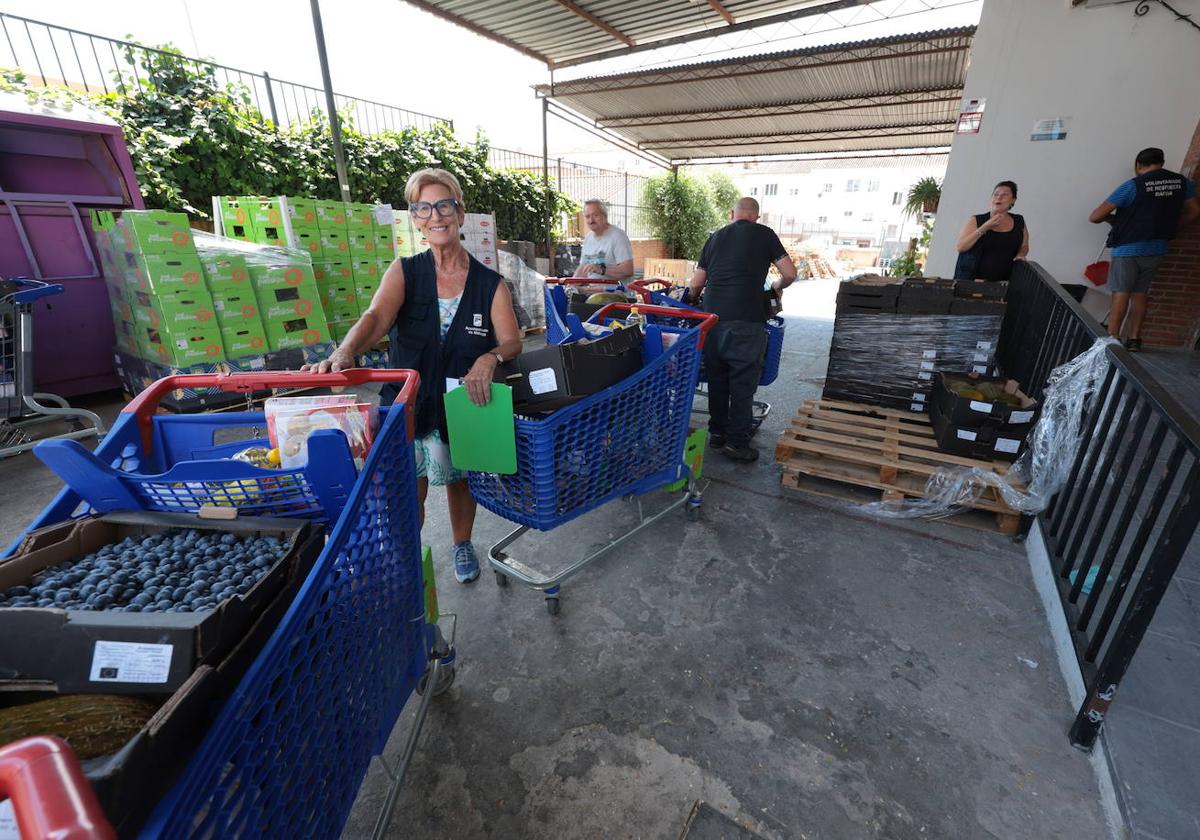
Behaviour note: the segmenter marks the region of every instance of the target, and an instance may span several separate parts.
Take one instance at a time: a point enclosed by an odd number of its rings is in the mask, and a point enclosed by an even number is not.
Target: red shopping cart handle
[[[613,303],[607,305],[595,313],[589,320],[595,323],[602,323],[603,319],[618,311],[628,312],[636,307],[640,313],[680,319],[694,320],[699,322],[697,326],[700,331],[698,348],[702,348],[706,337],[709,331],[718,321],[718,315],[697,310],[688,310],[665,306],[619,303]]]
[[[321,373],[286,371],[175,375],[159,379],[131,401],[122,411],[136,415],[145,452],[152,451],[152,420],[162,398],[172,390],[187,388],[215,388],[226,391],[247,393],[280,388],[340,387],[377,383],[404,382],[394,402],[408,405],[407,419],[409,439],[412,439],[414,428],[413,407],[421,379],[416,371],[403,369],[370,369],[355,368],[337,372]]]
[[[25,840],[115,840],[116,835],[106,818],[80,768],[78,758],[66,742],[54,736],[37,736],[18,741],[0,748],[0,799],[8,798],[12,805],[20,835]]]

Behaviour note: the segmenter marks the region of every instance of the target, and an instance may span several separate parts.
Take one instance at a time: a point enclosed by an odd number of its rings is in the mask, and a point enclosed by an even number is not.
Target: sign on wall
[[[1039,120],[1035,124],[1031,133],[1031,141],[1044,141],[1061,140],[1066,138],[1071,117],[1057,117]]]
[[[955,129],[955,134],[976,134],[980,131],[986,103],[985,98],[971,100],[965,104],[960,112]]]

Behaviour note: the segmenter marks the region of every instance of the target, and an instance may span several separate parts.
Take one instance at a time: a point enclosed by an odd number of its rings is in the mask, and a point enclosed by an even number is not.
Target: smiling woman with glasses
[[[410,214],[431,247],[420,254],[395,260],[387,270],[370,305],[332,356],[312,369],[329,372],[355,367],[355,357],[389,335],[390,367],[418,370],[421,384],[414,408],[416,461],[422,526],[429,483],[446,487],[453,539],[452,557],[457,581],[465,584],[478,578],[479,566],[471,541],[476,506],[464,474],[452,467],[442,395],[461,379],[472,401],[481,406],[488,402],[495,367],[520,355],[522,344],[510,293],[499,274],[476,261],[464,248],[459,235],[465,212],[462,189],[454,175],[441,169],[423,169],[410,176],[405,190]],[[396,397],[396,390],[385,386],[380,403],[389,405]]]

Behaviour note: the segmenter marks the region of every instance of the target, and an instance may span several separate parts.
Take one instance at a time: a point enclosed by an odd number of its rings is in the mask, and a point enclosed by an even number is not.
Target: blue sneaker
[[[472,582],[478,578],[480,573],[480,567],[473,550],[473,544],[469,541],[453,546],[452,554],[455,568],[455,576],[458,582],[463,584]]]

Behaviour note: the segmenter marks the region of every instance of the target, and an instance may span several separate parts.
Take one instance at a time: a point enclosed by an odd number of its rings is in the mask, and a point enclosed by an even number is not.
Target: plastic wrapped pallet
[[[836,316],[823,398],[880,405],[918,412],[925,412],[936,373],[974,371],[984,375],[991,375],[1002,318],[997,316],[910,315],[897,313],[877,314],[843,312]]]
[[[498,254],[498,271],[504,278],[511,294],[519,325],[523,329],[544,328],[546,324],[546,317],[544,297],[545,277],[529,268],[516,254],[501,250]]]

